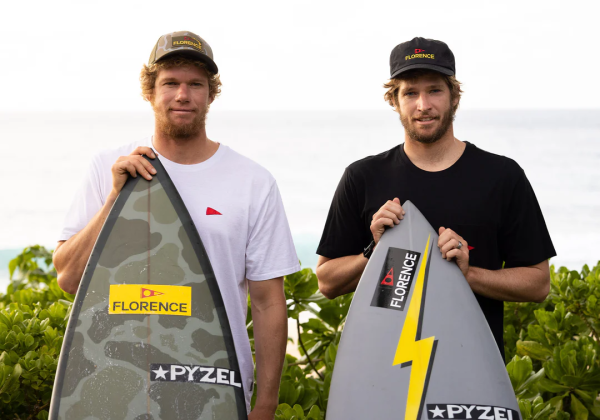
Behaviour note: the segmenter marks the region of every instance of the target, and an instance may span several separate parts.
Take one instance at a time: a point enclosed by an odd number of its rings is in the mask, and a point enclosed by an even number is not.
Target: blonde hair
[[[185,66],[194,66],[205,71],[207,75],[209,84],[209,93],[210,97],[215,98],[221,93],[221,87],[222,85],[219,74],[212,73],[202,61],[196,60],[181,56],[175,56],[173,57],[162,60],[149,66],[148,67],[145,63],[140,74],[140,81],[142,93],[142,97],[146,100],[153,94],[156,81],[160,70]]]
[[[418,78],[435,74],[442,78],[450,90],[451,102],[452,103],[456,102],[452,109],[453,114],[455,113],[459,105],[462,92],[461,83],[457,80],[455,76],[448,76],[433,70],[423,69],[416,69],[401,73],[398,77],[391,79],[382,86],[387,90],[384,95],[384,99],[395,109],[398,110],[398,94],[400,87],[402,81],[416,81]]]

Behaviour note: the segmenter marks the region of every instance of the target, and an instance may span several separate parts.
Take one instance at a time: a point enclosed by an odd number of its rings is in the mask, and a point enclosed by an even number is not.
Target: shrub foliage
[[[551,293],[543,303],[506,303],[504,315],[507,370],[518,400],[523,420],[538,420],[553,419],[600,420],[600,261],[594,268],[584,267],[580,272],[551,268]],[[9,265],[10,281],[6,294],[0,295],[0,419],[46,419],[60,350],[73,298],[58,287],[51,259],[52,253],[41,246],[26,247]],[[279,395],[279,406],[276,413],[276,420],[324,419],[337,349],[352,298],[352,293],[329,301],[319,293],[316,275],[309,268],[285,277],[285,291],[289,317],[297,333],[298,358],[286,354]],[[253,325],[250,312],[248,318],[248,332],[253,345]]]

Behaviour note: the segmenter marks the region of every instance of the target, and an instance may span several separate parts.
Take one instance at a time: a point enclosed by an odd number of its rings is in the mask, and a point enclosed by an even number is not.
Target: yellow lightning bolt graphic
[[[403,364],[412,361],[411,371],[405,416],[405,420],[417,420],[423,396],[425,384],[435,338],[431,337],[420,340],[416,340],[417,331],[420,317],[426,268],[428,261],[429,248],[431,236],[429,236],[415,286],[397,348],[393,363],[393,365]]]

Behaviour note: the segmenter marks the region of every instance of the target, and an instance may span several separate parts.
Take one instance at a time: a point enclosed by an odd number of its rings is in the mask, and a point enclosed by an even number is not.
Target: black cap
[[[406,71],[416,69],[430,69],[450,76],[455,74],[455,60],[452,52],[444,42],[420,37],[416,37],[411,40],[397,45],[392,51],[390,58],[390,78],[394,78]]]

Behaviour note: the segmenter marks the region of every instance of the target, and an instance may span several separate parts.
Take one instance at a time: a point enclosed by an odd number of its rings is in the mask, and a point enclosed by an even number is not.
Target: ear
[[[455,107],[459,104],[460,99],[459,97],[452,99],[452,106]]]
[[[211,105],[215,99],[215,96],[209,96],[209,105]]]
[[[153,103],[154,98],[154,94],[153,92],[151,93],[145,94],[144,97],[145,100],[151,103]]]

